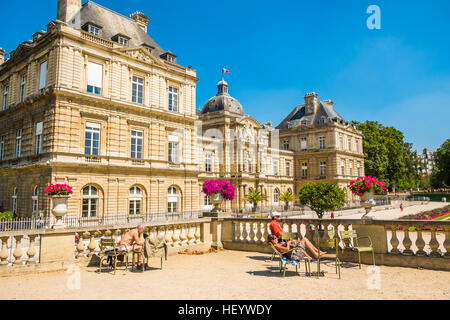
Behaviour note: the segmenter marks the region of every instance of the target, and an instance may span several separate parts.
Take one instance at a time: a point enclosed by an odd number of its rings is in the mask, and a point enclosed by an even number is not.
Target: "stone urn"
[[[220,210],[220,205],[223,203],[224,199],[223,195],[220,193],[213,193],[215,194],[211,194],[211,202],[214,206],[212,212],[219,212]]]
[[[376,204],[374,200],[374,191],[370,191],[372,192],[365,192],[361,197],[361,206],[365,209],[366,213],[363,215],[362,219],[370,219],[367,216]]]
[[[68,212],[67,205],[67,201],[71,196],[69,195],[67,196],[51,196],[52,202],[52,214],[56,217],[56,221],[55,225],[53,225],[52,229],[60,229],[65,227],[62,221],[63,217],[66,216],[67,212]]]

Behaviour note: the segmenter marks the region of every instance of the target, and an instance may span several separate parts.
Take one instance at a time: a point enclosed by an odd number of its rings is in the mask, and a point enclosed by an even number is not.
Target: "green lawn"
[[[450,219],[450,213],[445,215],[444,215],[435,219],[432,219],[436,221],[437,220],[445,220]]]

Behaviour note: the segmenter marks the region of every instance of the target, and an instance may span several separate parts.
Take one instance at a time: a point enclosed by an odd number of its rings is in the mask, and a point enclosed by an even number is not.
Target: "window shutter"
[[[40,90],[46,87],[46,80],[47,66],[47,62],[43,62],[40,66],[40,71],[39,86],[39,90]]]
[[[102,88],[102,80],[103,66],[95,63],[89,62],[88,63],[88,85],[93,87]]]
[[[43,131],[43,122],[39,122],[38,124],[37,122],[36,129],[36,136],[42,135]]]

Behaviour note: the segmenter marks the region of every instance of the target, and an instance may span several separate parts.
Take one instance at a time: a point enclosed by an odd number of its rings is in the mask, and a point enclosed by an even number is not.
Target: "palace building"
[[[243,198],[252,187],[267,195],[264,207],[281,207],[277,196],[285,191],[297,192],[304,182],[331,181],[345,187],[350,179],[365,174],[361,133],[334,111],[332,101],[319,102],[315,94],[307,95],[305,105],[298,106],[277,129],[269,123],[263,124],[245,114],[242,105],[229,94],[229,86],[223,79],[218,85],[218,93],[205,104],[202,110],[196,110],[196,71],[178,64],[176,55],[160,47],[149,35],[149,18],[139,11],[127,17],[89,1],[82,5],[81,0],[58,0],[57,19],[49,23],[46,31],[35,32],[32,40],[21,43],[5,61],[6,52],[0,49],[0,211],[13,210],[17,215],[26,217],[48,214],[50,202],[44,190],[52,182],[72,185],[74,193],[68,203],[70,216],[97,217],[113,214],[139,214],[210,209],[210,199],[201,192],[203,181],[214,179],[229,179],[236,188],[236,200],[224,205],[224,209],[240,210],[248,206]]]

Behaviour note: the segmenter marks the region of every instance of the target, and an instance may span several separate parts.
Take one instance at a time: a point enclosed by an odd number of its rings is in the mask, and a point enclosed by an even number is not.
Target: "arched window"
[[[97,216],[98,208],[98,201],[99,197],[98,194],[98,190],[96,187],[92,186],[88,186],[83,189],[82,202],[82,216],[85,217],[95,217]]]
[[[13,191],[12,200],[12,211],[16,216],[17,212],[17,203],[18,191],[16,186]]]
[[[130,189],[130,192],[129,197],[130,195],[129,204],[129,214],[132,215],[138,215],[142,214],[142,203],[143,195],[142,191],[139,187],[135,186]]]
[[[168,212],[170,213],[174,213],[178,211],[179,201],[178,189],[173,186],[169,188],[168,193]]]
[[[38,186],[35,186],[34,190],[33,188],[32,199],[32,213],[33,217],[38,217],[39,215],[39,190]]]
[[[274,204],[277,205],[278,205],[279,201],[279,199],[280,191],[277,189],[275,189],[274,194]]]

